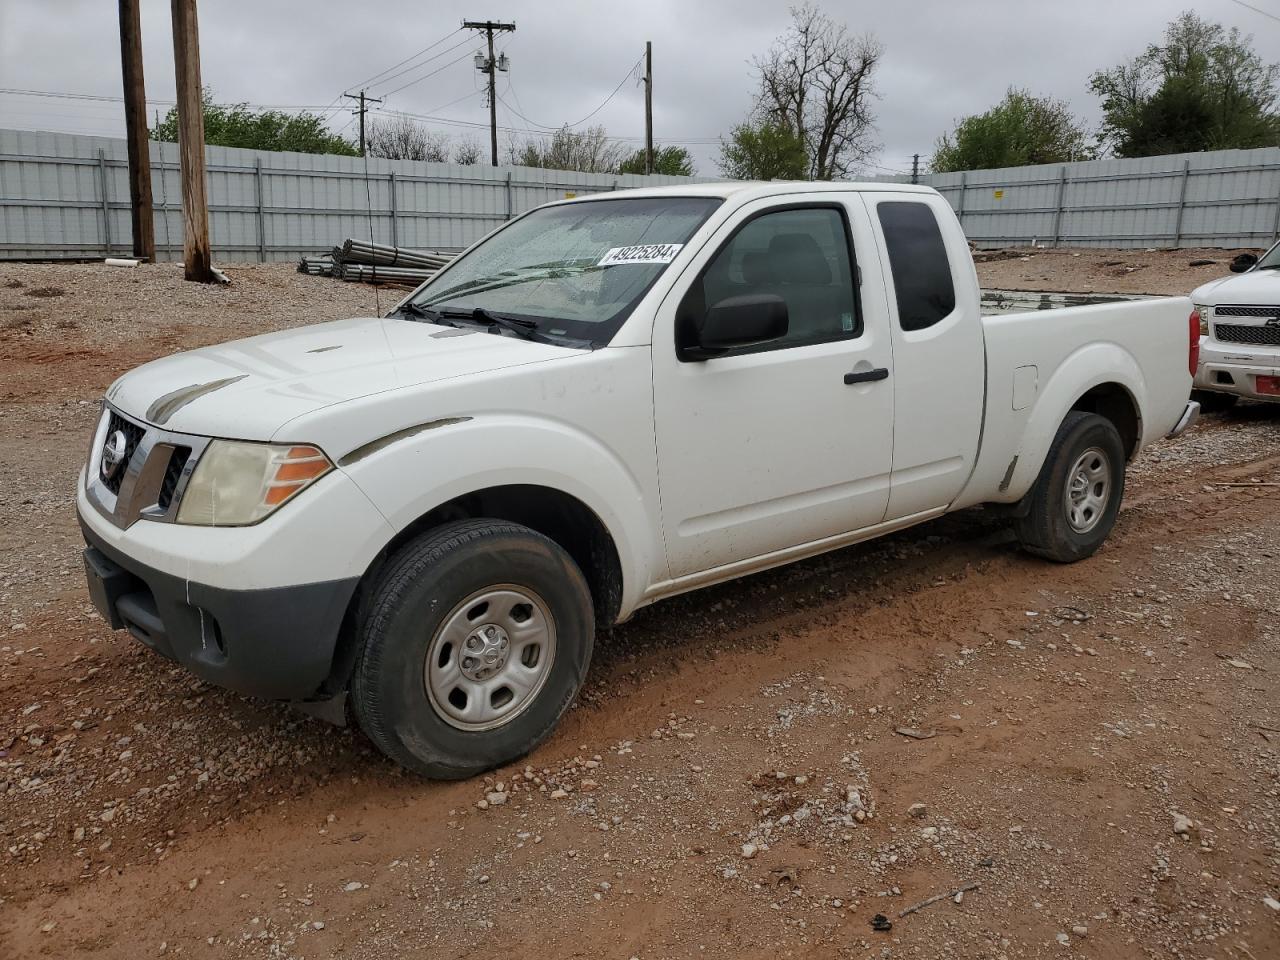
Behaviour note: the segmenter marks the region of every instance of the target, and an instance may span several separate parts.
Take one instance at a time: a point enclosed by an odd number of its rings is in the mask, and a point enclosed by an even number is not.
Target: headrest
[[[769,256],[774,279],[780,283],[822,285],[829,284],[832,280],[830,267],[815,238],[807,233],[788,233],[775,235],[769,243]]]

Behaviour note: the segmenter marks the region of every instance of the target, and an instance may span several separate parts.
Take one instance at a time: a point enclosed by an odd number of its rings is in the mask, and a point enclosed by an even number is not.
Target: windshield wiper
[[[501,328],[512,332],[525,339],[534,339],[537,333],[537,322],[491,312],[482,307],[475,307],[471,309],[424,307],[424,311],[448,319],[468,320],[493,328]]]
[[[392,314],[407,314],[424,320],[435,321],[439,318],[438,312],[414,301],[410,300],[397,307]]]
[[[525,268],[531,272],[509,272],[481,278],[441,292],[435,302],[450,299],[454,299],[467,295],[492,291],[530,282],[576,276],[580,274],[605,269],[594,264],[567,264],[548,268],[539,267]]]

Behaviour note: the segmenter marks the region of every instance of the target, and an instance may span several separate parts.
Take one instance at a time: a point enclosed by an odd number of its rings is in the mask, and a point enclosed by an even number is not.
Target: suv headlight
[[[213,526],[237,526],[257,523],[332,469],[333,465],[321,449],[308,445],[280,445],[215,439],[205,449],[183,495],[177,518],[177,523]]]

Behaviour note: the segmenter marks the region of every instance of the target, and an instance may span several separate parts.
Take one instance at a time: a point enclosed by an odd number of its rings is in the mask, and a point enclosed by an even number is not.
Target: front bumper
[[[1208,339],[1202,339],[1200,361],[1193,385],[1195,389],[1231,394],[1249,399],[1270,402],[1280,402],[1280,395],[1258,393],[1255,382],[1258,376],[1280,376],[1280,354],[1248,349],[1247,345],[1232,346]]]
[[[260,589],[228,589],[188,580],[140,563],[107,544],[82,518],[81,525],[87,547],[84,553],[90,595],[103,618],[114,629],[124,629],[151,649],[183,665],[202,680],[245,694],[277,700],[303,700],[332,692],[321,689],[331,670],[340,626],[359,579],[355,577],[331,581]]]

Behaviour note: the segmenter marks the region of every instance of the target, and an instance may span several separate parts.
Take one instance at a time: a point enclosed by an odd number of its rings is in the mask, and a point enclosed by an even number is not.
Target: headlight
[[[183,495],[176,522],[184,524],[218,526],[248,525],[258,522],[333,468],[327,456],[316,447],[307,445],[281,445],[221,440],[213,440],[204,451]]]
[[[1209,336],[1209,318],[1211,317],[1213,308],[1208,305],[1197,305],[1193,307],[1200,317],[1199,326],[1201,336]]]

